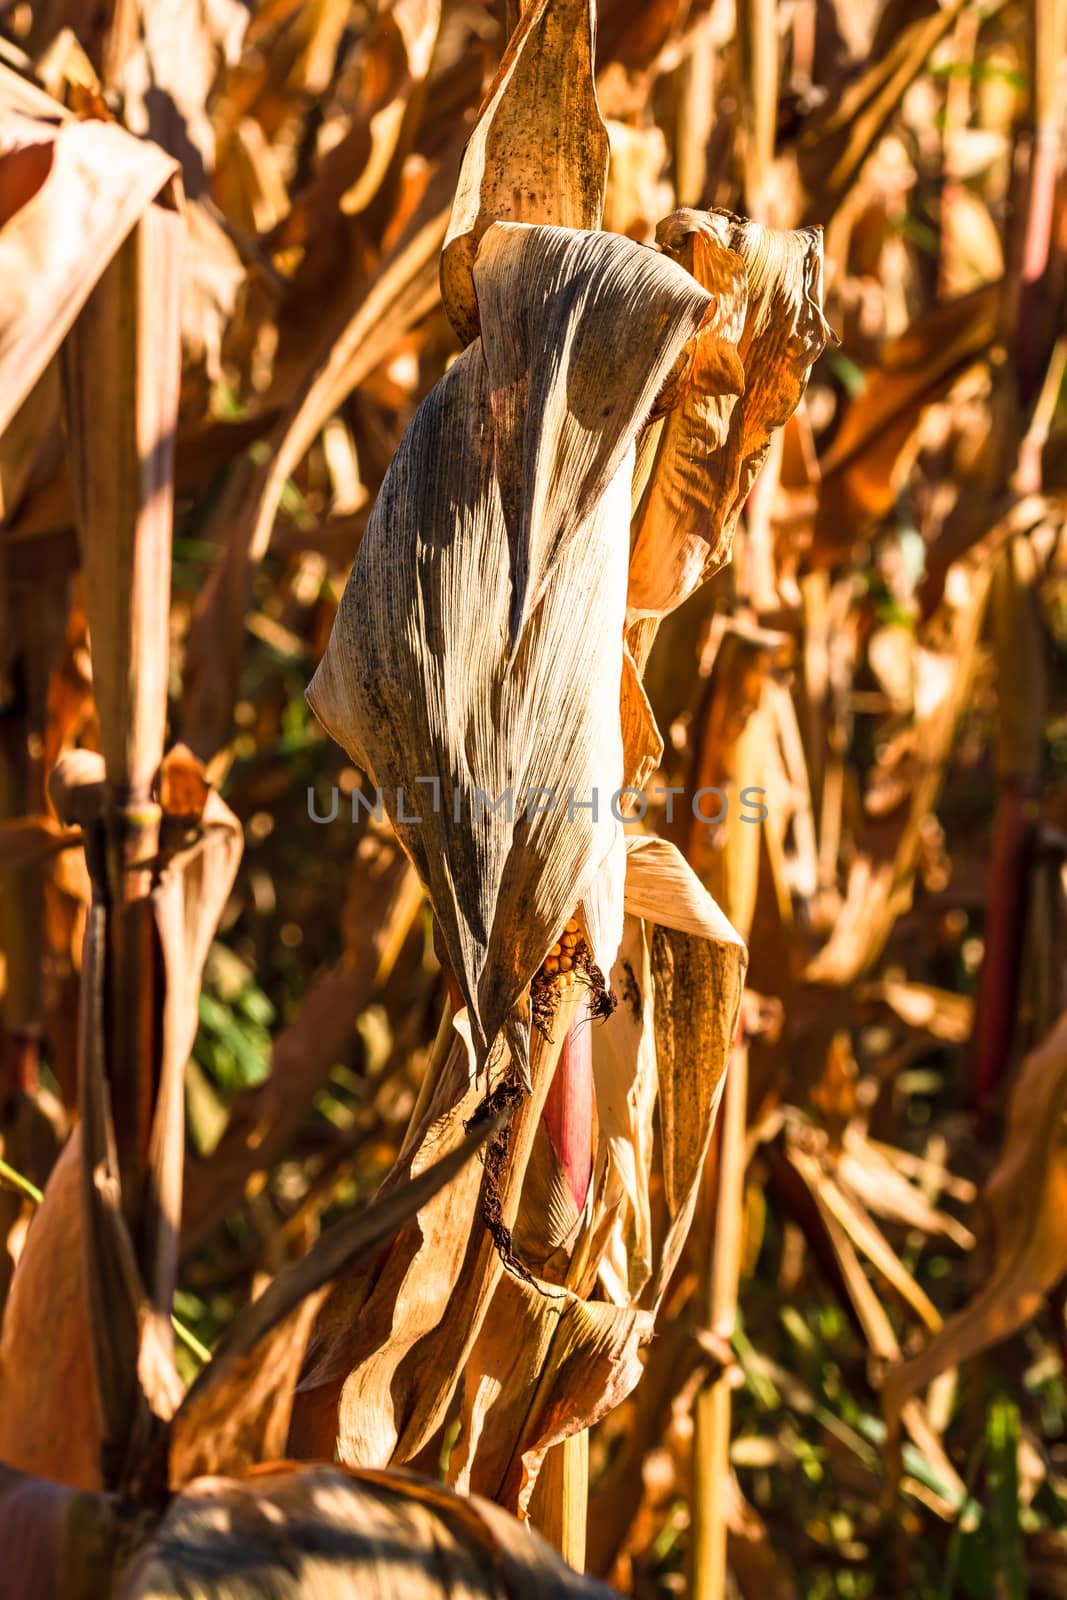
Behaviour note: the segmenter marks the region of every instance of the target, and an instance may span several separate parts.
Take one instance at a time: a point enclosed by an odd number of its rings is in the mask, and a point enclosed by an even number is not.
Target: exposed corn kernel
[[[560,957],[558,964],[560,970],[565,973],[570,971],[573,965],[572,957],[564,955]]]
[[[551,955],[545,961],[543,965],[543,970],[548,976],[557,973],[560,969],[560,961]]]
[[[565,926],[565,932],[568,934],[577,934],[579,931],[579,926],[577,921],[573,918],[568,920]]]

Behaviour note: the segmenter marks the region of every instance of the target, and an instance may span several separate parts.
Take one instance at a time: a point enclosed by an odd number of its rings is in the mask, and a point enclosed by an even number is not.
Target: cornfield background
[[[1064,159],[1067,0],[600,0],[206,0],[0,0],[0,1593],[18,1600],[111,1596],[690,1595],[696,1600],[1003,1600],[1067,1595],[1067,242]],[[487,778],[629,789],[627,819],[452,814]]]

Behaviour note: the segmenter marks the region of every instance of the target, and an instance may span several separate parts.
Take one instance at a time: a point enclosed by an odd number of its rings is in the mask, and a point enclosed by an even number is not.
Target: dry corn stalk
[[[527,1094],[479,1186],[445,1196],[389,1256],[339,1282],[316,1326],[292,1443],[322,1452],[339,1432],[342,1460],[367,1465],[412,1458],[434,1435],[463,1376],[461,1436],[449,1466],[453,1477],[525,1512],[545,1453],[605,1413],[638,1379],[638,1358],[690,1224],[740,1003],[744,946],[675,849],[649,837],[624,840],[619,788],[648,778],[663,746],[624,635],[629,620],[663,615],[728,556],[732,525],[777,427],[793,412],[828,331],[821,312],[821,246],[817,232],[778,234],[721,214],[682,213],[662,226],[660,250],[593,230],[602,201],[595,153],[601,133],[587,63],[587,9],[549,0],[526,11],[469,143],[442,268],[446,308],[468,346],[419,409],[388,472],[308,698],[322,723],[370,775],[428,893],[462,1000],[457,1040],[397,1175],[454,1142],[480,1103]],[[565,122],[559,160],[542,139],[509,142],[506,133],[548,121],[538,90]],[[567,27],[573,40],[565,91],[559,74]],[[553,59],[555,74],[525,69]]]

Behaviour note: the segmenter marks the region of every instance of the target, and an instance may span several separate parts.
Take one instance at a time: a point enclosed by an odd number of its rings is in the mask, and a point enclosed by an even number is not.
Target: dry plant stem
[[[531,1505],[531,1519],[542,1535],[560,1551],[566,1561],[578,1571],[585,1571],[589,1477],[589,1437],[587,1429],[582,1429],[549,1450],[542,1465]]]
[[[765,190],[774,155],[777,111],[779,59],[778,42],[778,8],[774,0],[745,0],[737,9],[738,35],[741,48],[746,93],[744,98],[749,120],[745,152],[745,197],[750,216],[763,220]]]
[[[79,1072],[84,1134],[82,1208],[90,1300],[89,1335],[102,1422],[101,1459],[105,1486],[128,1483],[155,1424],[138,1375],[141,1280],[157,1308],[170,1316],[181,1205],[180,1162],[166,1161],[162,1149],[181,1145],[181,1098],[170,1100],[179,1115],[152,1152],[160,1057],[162,996],[151,902],[161,813],[150,792],[163,754],[168,662],[173,453],[180,376],[179,257],[182,223],[176,212],[150,207],[91,295],[63,351],[72,465],[85,573],[95,689],[107,783],[101,815],[86,852],[94,888],[82,978]]]
[[[723,1600],[727,1593],[726,1561],[731,1393],[729,1375],[721,1374],[699,1392],[695,1406],[691,1497],[691,1600]],[[703,1265],[705,1314],[710,1333],[728,1341],[734,1332],[739,1284],[745,1166],[748,1063],[746,1044],[735,1044],[726,1078],[717,1177],[714,1241],[711,1259]]]
[[[148,899],[159,836],[160,812],[150,788],[162,757],[166,706],[173,453],[180,363],[176,253],[182,223],[176,214],[153,206],[115,258],[83,310],[64,351],[68,410],[102,746],[110,789],[104,864],[89,862],[107,906],[106,1001],[107,1059],[125,1214],[135,1223],[145,1174],[154,1094],[155,1027],[154,942]]]

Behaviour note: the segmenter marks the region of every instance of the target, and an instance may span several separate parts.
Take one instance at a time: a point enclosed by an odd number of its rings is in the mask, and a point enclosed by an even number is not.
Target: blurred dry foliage
[[[1067,1596],[1067,213],[1063,156],[1067,0],[600,0],[592,52],[586,0],[45,0],[0,2],[0,1080],[0,1540],[15,1595],[584,1594],[825,1599]],[[500,822],[462,858],[446,821],[428,845],[397,823],[438,915],[369,795],[418,760],[440,640],[402,632],[432,582],[449,651],[435,758],[473,762],[456,709],[485,728],[518,641],[547,665],[506,715],[531,730],[521,780],[535,782],[565,731],[585,784],[615,752],[648,804],[622,846],[588,826],[516,886]],[[448,500],[477,444],[499,515],[453,558],[467,585],[392,567],[393,546]],[[603,945],[616,1014],[590,1021],[586,985],[555,993],[549,1039],[530,1029],[523,994],[570,915],[593,972]],[[591,417],[610,369],[621,414],[568,435],[576,408]],[[503,1027],[513,1072],[486,1101],[483,1068]],[[463,932],[503,908],[507,937],[475,950]],[[511,1515],[530,1520],[592,1578],[580,1579]],[[411,501],[376,500],[394,457]],[[366,586],[338,605],[363,536]]]

